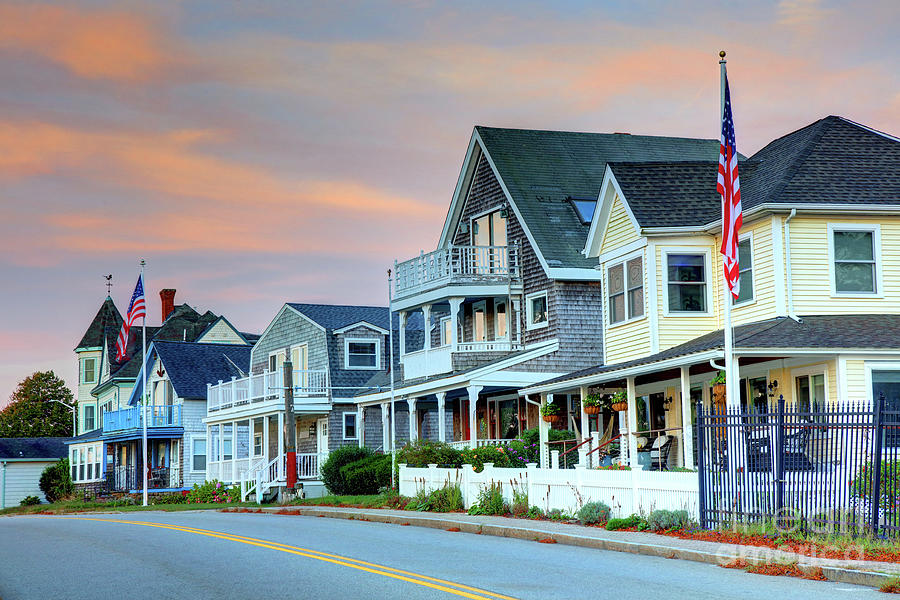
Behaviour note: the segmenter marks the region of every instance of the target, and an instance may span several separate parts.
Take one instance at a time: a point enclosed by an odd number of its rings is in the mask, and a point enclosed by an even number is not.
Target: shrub
[[[492,463],[497,467],[505,468],[510,467],[525,467],[525,461],[519,456],[518,452],[505,446],[483,446],[472,449],[467,448],[461,451],[461,455],[463,464],[471,464],[476,472],[481,472],[484,467],[484,463]]]
[[[189,502],[187,496],[180,493],[168,493],[154,494],[150,495],[148,501],[150,505],[180,504]],[[235,496],[228,495],[231,497],[231,501],[238,501],[240,498],[239,490]]]
[[[397,452],[397,464],[406,464],[411,467],[425,467],[431,463],[450,468],[458,468],[462,465],[461,452],[448,444],[441,442],[420,439],[406,445]]]
[[[581,509],[576,513],[576,517],[581,524],[586,525],[608,521],[610,516],[610,507],[604,503],[599,502],[589,502],[583,505]]]
[[[24,498],[19,502],[20,506],[28,506],[41,504],[41,501],[39,497],[33,495],[29,495]]]
[[[646,520],[648,528],[652,531],[661,531],[673,529],[679,529],[691,524],[690,516],[686,510],[677,510],[673,511],[661,509],[651,512]]]
[[[638,515],[633,515],[623,518],[614,518],[607,520],[606,529],[611,531],[615,530],[633,528],[637,528],[641,529],[644,522]]]
[[[195,484],[184,498],[184,502],[189,503],[221,503],[236,502],[240,501],[240,491],[238,486],[227,487],[221,482],[217,480],[206,481],[202,484]]]
[[[547,518],[554,521],[568,521],[572,519],[572,515],[560,509],[551,509],[547,514]]]
[[[361,448],[353,445],[339,447],[331,452],[325,462],[320,468],[321,479],[331,494],[338,495],[345,495],[349,494],[345,480],[341,472],[341,468],[349,464],[363,459],[373,455],[373,451],[365,447]]]
[[[893,507],[895,500],[900,492],[900,461],[891,461],[885,460],[881,462],[880,483],[880,496],[879,503],[882,508]],[[860,467],[858,472],[851,483],[851,491],[855,496],[868,499],[874,492],[874,467],[870,461]]]
[[[39,487],[44,494],[48,502],[55,502],[73,495],[74,487],[71,478],[68,458],[63,458],[56,463],[45,468],[40,477],[39,483]]]
[[[450,512],[464,510],[464,503],[462,493],[458,484],[449,484],[449,483],[440,488],[433,490],[429,493],[417,496],[417,503],[416,510],[422,511],[443,512]]]
[[[377,494],[380,489],[390,486],[391,455],[371,455],[359,460],[346,464],[340,468],[340,475],[344,485],[344,494],[355,495],[366,495]]]
[[[528,493],[527,487],[518,485],[515,481],[511,481],[513,496],[513,502],[511,508],[512,514],[518,517],[522,517],[526,516],[529,510]]]
[[[531,519],[540,519],[545,516],[543,512],[539,507],[535,506],[531,506],[528,510],[525,516]]]
[[[498,483],[492,482],[490,486],[482,488],[478,494],[478,501],[468,510],[469,514],[478,515],[503,515],[509,513],[509,508],[503,497],[502,490],[502,486]]]

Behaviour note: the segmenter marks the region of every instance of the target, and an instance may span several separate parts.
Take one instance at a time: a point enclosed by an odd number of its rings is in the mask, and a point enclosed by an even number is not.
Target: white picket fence
[[[647,514],[656,509],[687,510],[695,520],[699,515],[699,480],[696,472],[666,472],[633,470],[557,469],[541,469],[532,464],[524,468],[497,468],[486,462],[483,472],[477,473],[467,464],[460,469],[438,468],[435,464],[423,469],[400,465],[399,482],[399,494],[413,497],[423,488],[429,491],[448,485],[459,484],[467,509],[476,503],[480,491],[493,484],[500,485],[506,500],[512,502],[514,488],[521,493],[527,490],[529,505],[537,507],[546,512],[555,508],[574,514],[584,502],[601,501],[610,506],[614,517],[621,517],[633,514]]]

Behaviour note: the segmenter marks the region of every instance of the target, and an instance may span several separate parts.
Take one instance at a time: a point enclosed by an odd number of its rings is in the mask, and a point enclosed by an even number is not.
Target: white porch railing
[[[251,465],[249,469],[242,472],[240,478],[241,498],[243,502],[252,493],[256,494],[257,503],[261,503],[263,495],[273,487],[286,484],[286,454],[282,454],[266,463],[266,459],[262,459]],[[320,467],[326,458],[328,454],[312,453],[297,453],[297,478],[301,480],[320,479]]]
[[[470,465],[464,465],[461,469],[400,467],[399,482],[399,494],[412,497],[421,489],[434,490],[449,484],[459,484],[467,508],[477,501],[478,491],[493,484],[501,487],[504,497],[511,503],[514,489],[528,493],[528,503],[545,511],[558,509],[573,513],[580,507],[578,502],[602,501],[611,507],[613,516],[622,517],[632,514],[646,514],[656,509],[678,510],[685,509],[696,520],[699,515],[699,481],[697,472],[663,472],[633,470],[551,469],[540,469],[533,465],[523,468],[497,468],[486,462],[481,473],[475,473]]]
[[[521,346],[515,342],[508,340],[496,340],[494,341],[460,342],[457,345],[458,352],[500,352],[498,351],[508,352],[521,349]]]
[[[327,458],[327,454],[311,453],[297,453],[297,475],[298,479],[319,479],[321,466]]]
[[[452,369],[452,355],[450,346],[443,346],[427,350],[419,350],[404,354],[401,358],[404,369],[404,374],[405,378],[410,379],[443,373],[449,373]]]
[[[516,246],[452,246],[421,254],[415,258],[396,264],[395,298],[408,296],[449,283],[459,282],[474,283],[503,283],[519,277],[518,251]]]
[[[489,438],[479,439],[475,440],[475,447],[504,445],[509,443],[514,440],[509,439]],[[470,447],[470,440],[461,440],[459,441],[448,442],[450,446],[458,449],[462,449]]]
[[[266,400],[283,400],[283,373],[279,371],[267,371],[242,378],[234,378],[229,381],[221,381],[215,385],[208,385],[207,408],[208,412]],[[327,370],[295,370],[293,375],[295,388],[294,393],[295,399],[310,398],[327,398],[329,387],[328,374]]]

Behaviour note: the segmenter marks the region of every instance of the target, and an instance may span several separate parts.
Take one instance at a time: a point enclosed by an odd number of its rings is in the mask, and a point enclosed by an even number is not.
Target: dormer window
[[[376,339],[344,339],[345,368],[349,370],[376,370],[381,368],[380,362],[380,340]]]
[[[81,362],[81,384],[91,384],[96,383],[96,358],[84,358]]]

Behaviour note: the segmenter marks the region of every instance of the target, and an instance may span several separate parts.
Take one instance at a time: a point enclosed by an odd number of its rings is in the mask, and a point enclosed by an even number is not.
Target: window
[[[96,382],[96,358],[86,358],[82,360],[81,379],[81,384],[92,384]]]
[[[495,302],[494,336],[495,340],[507,338],[508,329],[506,311],[506,302]]]
[[[637,257],[627,261],[612,266],[607,270],[608,283],[607,281],[609,310],[609,320],[610,324],[616,323],[643,316],[644,312],[643,281],[642,258]]]
[[[450,317],[444,317],[440,319],[441,345],[445,346],[450,344],[452,339],[452,321]]]
[[[472,244],[475,246],[506,246],[507,242],[507,237],[505,209],[502,209],[483,215],[472,220]]]
[[[345,368],[350,369],[380,369],[380,345],[379,340],[371,339],[345,339]]]
[[[345,440],[352,439],[357,439],[357,413],[353,412],[345,412],[343,415],[343,437]]]
[[[569,200],[572,204],[582,224],[586,225],[591,223],[597,204],[597,199],[581,198],[576,198],[570,197]]]
[[[527,330],[536,329],[548,326],[549,322],[547,292],[545,291],[528,296],[526,301],[527,323]]]
[[[263,437],[261,433],[254,433],[253,454],[255,456],[262,456],[262,449]]]
[[[85,469],[86,465],[85,454],[85,449],[80,447],[79,452],[79,480],[85,480]]]
[[[831,251],[833,262],[833,289],[836,294],[874,294],[880,291],[878,283],[879,275],[876,257],[878,253],[880,229],[876,226],[842,225],[829,225]]]
[[[71,479],[75,482],[77,479],[77,472],[78,466],[77,464],[78,450],[73,447],[70,451],[70,459]]]
[[[482,301],[477,303],[473,304],[473,341],[478,342],[486,341],[486,318],[485,314],[486,310],[486,303]]]
[[[752,241],[750,237],[738,243],[738,252],[740,283],[740,289],[738,299],[731,298],[734,305],[746,302],[752,301],[754,297],[752,267]]]
[[[95,405],[85,405],[83,411],[83,428],[85,432],[94,430],[96,428],[95,419]]]
[[[823,404],[826,399],[824,373],[818,374],[809,374],[795,377],[797,406],[799,411],[810,411],[812,407]]]
[[[673,312],[707,312],[707,289],[705,277],[706,267],[705,254],[681,254],[673,253],[667,255],[667,277],[668,311]]]
[[[191,467],[193,471],[206,471],[206,450],[207,442],[205,438],[192,438],[192,458]]]
[[[222,442],[223,460],[232,460],[233,455],[232,436],[233,431],[230,423],[223,426],[223,440]]]

